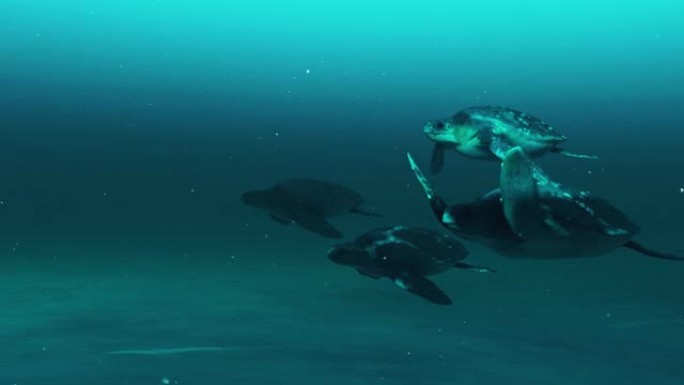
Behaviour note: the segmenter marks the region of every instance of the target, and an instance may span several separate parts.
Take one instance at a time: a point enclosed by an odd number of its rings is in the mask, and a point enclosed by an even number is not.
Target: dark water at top
[[[216,1],[6,1],[0,4],[0,259],[3,293],[0,297],[0,384],[302,383],[349,384],[678,384],[684,377],[680,359],[684,354],[684,264],[650,259],[621,249],[593,260],[519,261],[506,259],[468,242],[471,258],[499,269],[496,277],[452,271],[434,278],[455,300],[450,308],[432,306],[384,281],[373,281],[327,261],[325,254],[332,241],[292,226],[284,227],[239,201],[242,192],[297,175],[332,180],[358,189],[382,218],[346,216],[333,220],[348,239],[377,226],[404,224],[439,229],[405,161],[408,150],[427,168],[432,146],[422,132],[424,122],[472,105],[502,104],[540,116],[567,136],[566,149],[600,156],[598,162],[547,155],[538,162],[557,180],[608,198],[642,227],[641,241],[675,253],[684,254],[684,155],[681,129],[684,100],[684,30],[679,23],[684,6],[674,1],[573,2],[499,1],[460,3],[260,1],[242,5]],[[433,180],[451,201],[472,199],[498,183],[498,165],[448,153],[445,170]],[[151,355],[111,355],[106,352],[130,349],[157,352]],[[226,349],[191,352],[172,349],[219,347]]]

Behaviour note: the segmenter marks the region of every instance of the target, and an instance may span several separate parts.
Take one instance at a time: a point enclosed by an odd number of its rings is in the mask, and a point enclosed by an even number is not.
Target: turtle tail
[[[631,249],[645,255],[655,258],[670,260],[684,261],[684,257],[678,256],[673,254],[657,251],[646,247],[637,242],[633,241],[627,241],[623,246],[627,248]]]

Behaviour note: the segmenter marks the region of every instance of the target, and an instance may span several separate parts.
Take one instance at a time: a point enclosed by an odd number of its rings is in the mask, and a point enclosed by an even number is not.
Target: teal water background
[[[642,226],[641,242],[684,255],[684,160],[682,126],[684,90],[684,4],[676,1],[483,1],[479,2],[299,1],[3,1],[0,5],[0,300],[0,384],[150,384],[261,383],[390,384],[678,384],[684,376],[680,358],[684,356],[684,266],[619,250],[593,260],[518,261],[502,258],[477,245],[467,244],[473,259],[501,271],[494,278],[451,271],[434,278],[456,301],[447,309],[422,302],[384,281],[372,281],[331,263],[324,257],[331,241],[292,227],[283,227],[238,201],[241,192],[292,176],[310,176],[344,183],[361,191],[383,218],[343,217],[334,221],[348,239],[376,226],[404,224],[438,228],[404,160],[408,150],[427,168],[432,144],[421,133],[423,123],[478,103],[506,105],[542,117],[567,136],[566,149],[599,155],[597,162],[548,155],[539,162],[555,179],[605,196]],[[445,170],[433,180],[451,201],[470,200],[498,183],[498,164],[470,160],[447,153]],[[228,350],[145,356],[110,355],[106,352],[131,349],[173,349],[199,346],[224,347]]]

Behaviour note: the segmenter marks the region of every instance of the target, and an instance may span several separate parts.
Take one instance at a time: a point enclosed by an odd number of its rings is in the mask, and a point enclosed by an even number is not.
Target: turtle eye
[[[445,126],[443,122],[439,121],[434,124],[434,127],[437,129],[443,129]]]

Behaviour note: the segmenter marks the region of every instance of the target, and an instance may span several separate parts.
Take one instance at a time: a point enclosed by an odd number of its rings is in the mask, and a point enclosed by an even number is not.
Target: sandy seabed
[[[453,270],[433,278],[454,299],[454,305],[445,307],[430,304],[395,287],[387,280],[371,280],[316,256],[289,261],[264,255],[251,262],[241,259],[202,261],[128,256],[126,264],[114,257],[90,261],[45,261],[34,263],[5,261],[0,300],[0,338],[6,348],[0,358],[0,384],[8,384],[278,384],[536,384],[676,384],[684,377],[684,293],[682,279],[684,264],[651,260],[623,250],[598,259],[573,261],[512,261],[489,255],[471,261],[496,267],[496,275]]]

